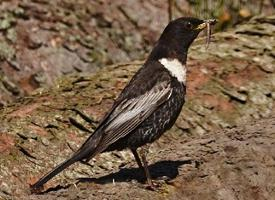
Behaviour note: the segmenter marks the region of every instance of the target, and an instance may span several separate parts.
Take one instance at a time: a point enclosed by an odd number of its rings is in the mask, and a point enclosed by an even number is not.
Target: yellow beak
[[[204,22],[198,25],[195,29],[198,30],[202,30],[207,27],[208,23],[209,25],[213,25],[218,22],[217,21],[216,19],[207,19],[209,20],[204,20]]]

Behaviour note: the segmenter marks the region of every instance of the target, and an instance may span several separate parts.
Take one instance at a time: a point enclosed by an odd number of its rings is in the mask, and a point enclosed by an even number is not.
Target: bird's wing
[[[104,133],[99,144],[97,151],[98,152],[104,151],[107,147],[115,142],[121,138],[125,137],[129,133],[133,130],[140,124],[148,117],[149,117],[156,108],[167,100],[168,100],[172,92],[172,89],[169,81],[160,83],[155,86],[149,91],[139,96],[132,99],[127,99],[122,101],[118,104],[105,122],[103,133]]]

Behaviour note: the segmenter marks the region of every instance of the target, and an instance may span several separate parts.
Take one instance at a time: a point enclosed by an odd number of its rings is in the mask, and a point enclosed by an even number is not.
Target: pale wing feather
[[[108,124],[105,126],[104,135],[100,143],[98,151],[104,151],[107,147],[115,142],[121,138],[125,137],[128,134],[133,130],[155,111],[158,106],[166,101],[170,96],[172,92],[169,82],[165,82],[156,86],[149,91],[142,95],[138,97],[125,101],[118,105],[113,114],[111,114]]]

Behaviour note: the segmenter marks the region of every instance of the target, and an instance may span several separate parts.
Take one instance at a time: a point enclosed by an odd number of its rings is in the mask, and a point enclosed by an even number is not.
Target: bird
[[[130,149],[140,169],[144,170],[148,186],[154,189],[154,185],[151,178],[146,157],[150,144],[155,141],[165,132],[173,126],[185,102],[186,88],[186,63],[188,50],[191,44],[202,30],[216,23],[215,19],[202,20],[197,18],[189,17],[182,17],[169,22],[163,31],[144,64],[141,67],[127,84],[113,104],[111,108],[103,118],[95,130],[75,153],[68,159],[57,166],[34,184],[30,186],[32,191],[40,190],[44,184],[68,167],[76,162],[81,161],[88,162],[90,159],[103,152],[118,150]]]

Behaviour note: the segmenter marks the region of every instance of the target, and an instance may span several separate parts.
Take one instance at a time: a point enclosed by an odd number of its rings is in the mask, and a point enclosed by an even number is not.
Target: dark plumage
[[[95,131],[73,156],[59,165],[47,174],[36,183],[32,185],[32,189],[38,189],[44,185],[50,179],[75,162],[83,160],[88,161],[93,157],[98,154],[105,151],[121,150],[127,148],[131,149],[140,168],[144,167],[145,172],[149,185],[153,187],[148,169],[144,151],[141,151],[142,163],[136,150],[146,144],[151,143],[160,137],[164,132],[172,127],[178,116],[184,103],[185,89],[185,81],[186,71],[185,66],[188,48],[199,33],[208,24],[214,23],[214,21],[204,21],[193,18],[180,18],[170,22],[163,32],[144,65],[140,69],[134,76],[118,97],[110,111],[106,115]]]

